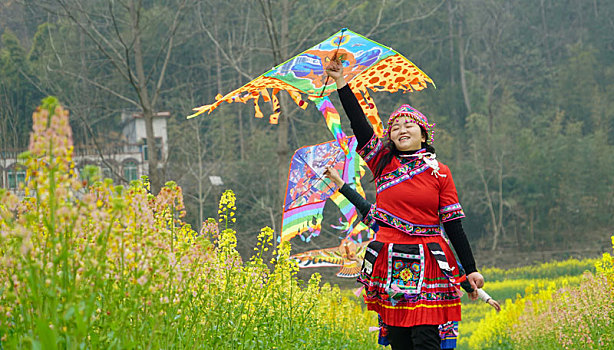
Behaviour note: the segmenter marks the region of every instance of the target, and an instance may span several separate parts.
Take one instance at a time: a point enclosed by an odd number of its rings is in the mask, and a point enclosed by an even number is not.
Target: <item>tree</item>
[[[113,88],[101,80],[90,80],[79,71],[58,69],[63,73],[85,81],[142,111],[146,127],[147,144],[156,145],[153,127],[153,118],[158,109],[161,91],[166,78],[166,74],[178,37],[183,18],[193,7],[195,0],[177,0],[158,5],[136,0],[123,2],[110,0],[89,2],[77,0],[49,0],[44,2],[45,9],[51,13],[67,20],[74,25],[75,29],[86,36],[94,45],[99,54],[111,65],[114,74],[131,87],[129,90]],[[155,152],[150,152],[148,159],[149,175],[153,192],[157,194],[163,181],[159,167],[161,161]]]

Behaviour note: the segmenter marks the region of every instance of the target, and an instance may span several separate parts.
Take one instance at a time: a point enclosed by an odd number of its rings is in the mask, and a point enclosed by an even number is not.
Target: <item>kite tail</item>
[[[330,198],[338,207],[348,223],[348,227],[346,233],[346,238],[354,237],[360,241],[362,241],[362,232],[366,231],[369,239],[371,235],[369,228],[360,220],[357,210],[346,198],[338,192],[335,192]],[[364,198],[365,194],[360,181],[365,172],[362,166],[364,162],[361,157],[358,157],[355,150],[356,146],[356,141],[354,137],[351,137],[348,147],[351,151],[349,159],[346,160],[344,170],[342,177],[344,181],[349,184],[355,184],[356,189]]]
[[[349,149],[347,137],[341,128],[340,118],[339,114],[330,100],[327,95],[326,97],[312,98],[318,109],[323,115],[325,119],[327,126],[332,133],[346,155],[349,159],[351,156],[350,149]]]
[[[361,222],[357,211],[353,204],[352,204],[342,195],[338,192],[335,192],[330,198],[337,206],[346,220],[347,222],[346,239],[352,237],[360,242],[362,241],[362,237],[361,233],[365,231],[369,231],[368,227],[363,223]]]
[[[309,242],[312,237],[318,236],[321,230],[321,224],[323,217],[322,213],[326,202],[322,201],[322,202],[313,203],[284,212],[282,219],[281,241],[288,241],[297,235],[301,236],[301,239]],[[302,234],[307,233],[306,237]]]
[[[278,124],[279,116],[281,112],[281,108],[279,100],[277,96],[277,94],[279,91],[279,89],[273,89],[272,97],[273,110],[273,114],[270,115],[269,119],[269,123],[272,124]]]
[[[365,115],[372,126],[375,134],[379,137],[383,137],[384,133],[384,128],[381,120],[379,116],[377,108],[374,101],[371,96],[370,96],[366,87],[357,88],[356,90],[350,85],[353,89],[355,95],[360,104]]]

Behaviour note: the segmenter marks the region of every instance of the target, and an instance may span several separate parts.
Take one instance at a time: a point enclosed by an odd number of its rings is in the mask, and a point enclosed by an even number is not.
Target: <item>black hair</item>
[[[376,178],[380,177],[385,167],[390,163],[393,158],[402,153],[396,147],[389,137],[388,137],[384,144],[384,148],[388,150],[379,160],[377,164],[373,173],[373,178],[370,182],[374,182]],[[421,142],[421,148],[425,148],[426,152],[435,153],[434,147],[430,144],[428,144],[429,137],[429,133],[421,126],[422,134],[425,138],[425,142]]]

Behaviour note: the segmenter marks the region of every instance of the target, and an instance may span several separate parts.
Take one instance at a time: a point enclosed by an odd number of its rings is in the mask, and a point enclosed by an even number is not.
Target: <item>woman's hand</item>
[[[495,300],[491,298],[486,302],[490,305],[498,312],[501,310],[501,307],[499,303]]]
[[[337,171],[337,170],[332,167],[328,166],[330,167],[326,167],[326,169],[324,172],[325,177],[327,178],[336,184],[339,188],[343,186],[345,183],[342,179]]]
[[[482,275],[478,272],[476,271],[477,272],[473,272],[467,276],[467,278],[472,288],[475,290],[484,286],[484,279]]]
[[[327,66],[325,71],[328,76],[334,79],[338,89],[339,89],[346,85],[346,82],[343,73],[343,65],[341,60],[337,59],[329,62]]]

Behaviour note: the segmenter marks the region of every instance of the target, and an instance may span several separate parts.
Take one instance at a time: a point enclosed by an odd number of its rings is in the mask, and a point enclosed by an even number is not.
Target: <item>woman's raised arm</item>
[[[335,80],[336,84],[337,84],[339,96],[345,112],[350,121],[350,125],[357,139],[357,149],[361,149],[373,136],[373,130],[352,90],[348,86],[343,75],[343,67],[341,61],[337,60],[330,62],[326,69],[326,74]]]

